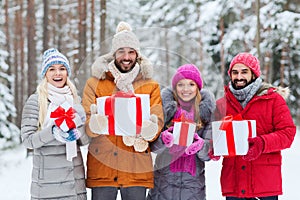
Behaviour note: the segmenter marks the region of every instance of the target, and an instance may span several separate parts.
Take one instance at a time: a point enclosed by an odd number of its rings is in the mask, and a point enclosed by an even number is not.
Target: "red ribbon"
[[[108,97],[105,101],[105,106],[104,111],[105,109],[105,115],[109,116],[108,117],[108,131],[110,135],[115,135],[115,105],[115,98],[131,98],[135,97],[136,101],[136,134],[140,134],[141,133],[142,121],[142,111],[141,98],[137,96],[136,96],[132,93],[127,93],[119,91],[110,97]]]
[[[186,118],[184,114],[180,114],[182,115],[178,118],[171,120],[174,122],[186,122],[193,123],[195,122],[191,119]]]
[[[187,144],[188,133],[189,127],[189,123],[183,122],[181,124],[180,134],[179,141],[179,145],[184,146],[188,145]]]
[[[182,115],[178,118],[171,120],[174,122],[181,122],[181,126],[179,138],[179,145],[184,146],[186,146],[187,145],[188,133],[190,123],[193,123],[194,125],[194,121],[190,119],[186,118],[184,114],[180,114]]]
[[[219,129],[225,131],[226,131],[226,139],[227,143],[228,151],[229,156],[235,156],[236,154],[236,150],[235,146],[233,130],[232,121],[234,120],[239,121],[243,120],[241,114],[236,115],[238,116],[233,117],[232,115],[228,115],[224,117],[221,124]]]
[[[75,116],[75,111],[71,106],[66,112],[65,109],[62,107],[60,106],[50,114],[50,118],[56,118],[55,121],[56,125],[59,127],[65,121],[69,129],[76,128],[76,126],[73,120],[72,120]]]

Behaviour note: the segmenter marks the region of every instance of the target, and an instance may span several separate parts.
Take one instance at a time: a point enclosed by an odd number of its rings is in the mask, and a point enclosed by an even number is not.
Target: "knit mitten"
[[[53,136],[54,134],[55,139],[63,143],[69,142],[79,139],[81,135],[81,132],[77,129],[72,129],[66,132],[62,131],[59,127],[55,126],[53,126],[52,130]]]
[[[99,114],[96,114],[97,111],[95,110],[97,109],[95,104],[92,104],[90,109],[91,111],[91,115],[89,123],[90,130],[94,133],[99,134],[103,134],[104,132],[104,130],[106,130],[108,126],[108,121],[107,117]]]
[[[248,139],[249,145],[249,149],[246,155],[243,156],[243,159],[247,161],[251,161],[256,159],[262,154],[264,147],[264,141],[261,137],[257,136],[259,137],[250,138]]]
[[[133,146],[135,141],[136,136],[124,136],[122,137],[123,143],[127,146]]]
[[[185,152],[187,155],[191,155],[195,154],[200,150],[201,150],[204,144],[204,140],[203,139],[199,137],[197,133],[194,133],[194,137],[195,141],[189,146],[186,148]]]
[[[156,135],[158,131],[158,124],[157,126],[158,119],[156,115],[152,114],[150,117],[150,120],[146,120],[142,122],[141,137],[147,141],[151,141]]]
[[[144,140],[144,139],[140,137],[136,137],[135,139],[134,146],[133,144],[135,151],[140,152],[145,152],[143,151],[147,150],[148,146],[148,142]]]
[[[161,138],[166,147],[170,147],[173,146],[174,141],[174,137],[172,133],[169,132],[169,129],[164,131],[161,133]]]
[[[209,158],[214,161],[218,161],[220,158],[220,156],[218,156],[214,155],[214,152],[212,147],[208,153]]]

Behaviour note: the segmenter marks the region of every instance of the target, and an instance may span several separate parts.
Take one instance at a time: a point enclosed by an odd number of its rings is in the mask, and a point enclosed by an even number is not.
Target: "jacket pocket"
[[[134,178],[135,180],[144,181],[148,181],[152,179],[153,177],[153,167],[151,153],[147,151],[146,152],[138,153],[134,153],[133,157],[133,161],[132,165],[134,174]]]
[[[221,181],[222,194],[223,193],[230,193],[234,192],[236,176],[235,171],[234,165],[235,159],[233,158],[223,158],[222,168],[220,181]]]
[[[258,193],[281,193],[282,189],[281,163],[281,155],[277,153],[269,154],[262,155],[257,161],[253,161],[252,170],[252,183],[253,192],[257,194]]]

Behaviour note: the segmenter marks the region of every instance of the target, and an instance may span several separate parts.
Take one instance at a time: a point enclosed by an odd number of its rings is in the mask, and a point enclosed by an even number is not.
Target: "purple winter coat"
[[[263,138],[265,145],[263,152],[258,159],[251,161],[244,161],[241,156],[231,157],[225,157],[223,160],[223,164],[221,174],[221,180],[222,196],[232,196],[242,198],[276,196],[282,194],[282,184],[281,167],[282,163],[281,150],[285,149],[290,147],[294,139],[296,129],[288,107],[283,97],[284,89],[280,88],[275,88],[264,82],[262,86],[257,93],[248,103],[244,109],[231,92],[227,86],[225,88],[225,96],[217,101],[216,119],[219,120],[226,115],[230,114],[234,116],[238,114],[242,115],[243,119],[250,120],[256,120],[257,135]]]

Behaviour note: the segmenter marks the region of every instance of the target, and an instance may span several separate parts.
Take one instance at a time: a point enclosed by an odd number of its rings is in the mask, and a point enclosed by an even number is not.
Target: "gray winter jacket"
[[[202,149],[196,154],[196,175],[194,176],[185,172],[178,172],[174,173],[170,171],[170,167],[171,155],[168,148],[166,148],[160,137],[154,142],[152,144],[152,148],[157,155],[155,161],[155,183],[154,188],[150,190],[148,195],[147,200],[206,200],[205,181],[205,166],[204,162],[209,160],[208,152],[211,144],[211,123],[215,107],[215,100],[214,95],[207,90],[203,89],[201,91],[202,100],[200,104],[200,116],[204,123],[204,127],[197,132],[199,136],[205,140],[205,143]],[[177,108],[177,104],[173,96],[172,89],[169,87],[162,89],[162,96],[165,120],[165,124],[167,124],[172,120]]]
[[[27,100],[23,109],[21,127],[21,133],[22,141],[26,148],[33,149],[33,164],[31,190],[31,199],[45,199],[86,200],[85,173],[81,152],[78,145],[83,145],[88,144],[89,140],[84,131],[84,126],[80,127],[79,129],[83,135],[77,142],[77,157],[73,158],[72,163],[66,159],[66,145],[56,140],[52,133],[51,127],[40,130],[38,130],[38,121],[39,115],[38,98],[38,94],[33,94]],[[76,110],[80,115],[80,111]]]

